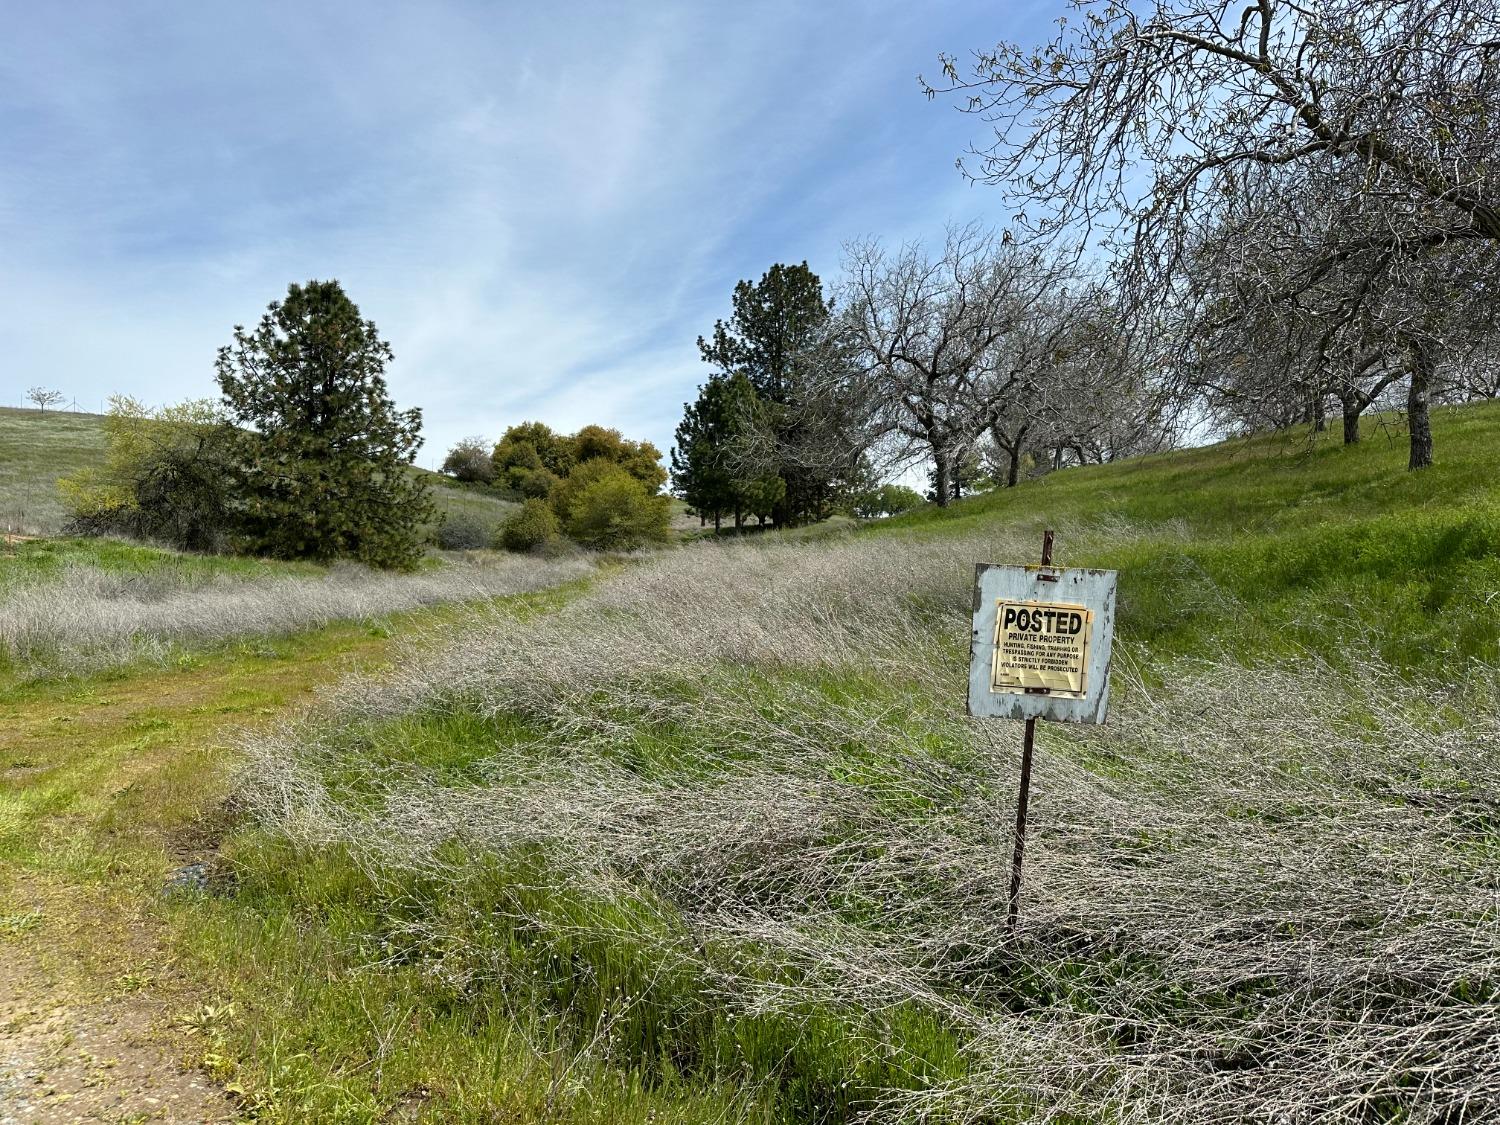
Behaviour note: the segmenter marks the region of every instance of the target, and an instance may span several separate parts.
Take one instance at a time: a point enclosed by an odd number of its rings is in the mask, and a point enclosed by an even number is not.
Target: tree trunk
[[[717,509],[714,513],[714,525],[716,533],[721,530],[721,513]]]
[[[1362,409],[1358,403],[1357,398],[1350,396],[1341,399],[1343,426],[1343,444],[1348,445],[1357,444],[1360,440],[1360,420]]]
[[[734,515],[734,522],[736,530],[742,529],[744,520],[744,514],[742,509],[736,508]]]
[[[1320,394],[1315,399],[1313,405],[1313,428],[1315,433],[1325,432],[1327,428],[1326,405],[1324,397]]]
[[[934,480],[934,493],[936,503],[941,507],[949,506],[951,489],[950,478],[950,464],[946,451],[941,452],[934,450],[935,471]]]
[[[1014,487],[1018,484],[1021,453],[1020,443],[1018,442],[1008,450],[1009,460],[1006,483],[1007,487]]]
[[[1431,466],[1433,462],[1433,443],[1429,412],[1429,388],[1431,373],[1430,346],[1420,341],[1412,349],[1412,366],[1408,391],[1407,410],[1410,439],[1409,470],[1416,470]]]

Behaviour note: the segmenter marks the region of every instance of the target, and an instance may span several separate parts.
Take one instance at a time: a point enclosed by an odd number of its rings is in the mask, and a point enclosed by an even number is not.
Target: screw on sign
[[[1036,721],[1040,719],[1097,724],[1105,722],[1116,597],[1116,571],[1052,567],[1053,531],[1044,534],[1040,566],[979,564],[976,569],[968,706],[970,716],[1025,720],[1007,925],[1013,930],[1017,920]]]

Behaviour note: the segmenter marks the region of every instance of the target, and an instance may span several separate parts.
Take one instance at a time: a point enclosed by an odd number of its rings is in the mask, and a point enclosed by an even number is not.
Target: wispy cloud
[[[963,50],[1011,32],[986,5],[792,4],[748,6],[292,5],[139,9],[105,4],[33,7],[12,18],[0,50],[0,223],[0,398],[14,402],[31,383],[55,384],[87,406],[118,390],[156,401],[211,394],[213,350],[295,279],[338,276],[395,346],[392,384],[399,401],[426,408],[429,463],[455,438],[537,416],[564,428],[601,420],[667,446],[682,403],[703,375],[694,342],[726,308],[732,283],[778,260],[808,260],[831,276],[842,239],[871,232],[898,238],[976,215],[1001,218],[996,196],[962,187],[951,159],[982,124],[921,100],[912,78],[942,49]]]

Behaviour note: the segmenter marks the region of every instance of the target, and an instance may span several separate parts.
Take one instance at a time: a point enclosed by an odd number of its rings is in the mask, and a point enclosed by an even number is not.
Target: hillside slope
[[[239,893],[184,916],[188,944],[242,1015],[227,1037],[241,1083],[271,1116],[380,1121],[420,1088],[432,1119],[655,1120],[664,1099],[680,1121],[1480,1122],[1500,1114],[1500,939],[1493,876],[1500,846],[1500,657],[1495,646],[1500,524],[1491,464],[1500,412],[1492,405],[1437,414],[1438,467],[1417,475],[1375,429],[1361,448],[1274,437],[1078,471],[844,536],[700,544],[643,560],[540,616],[477,618],[434,652],[404,656],[390,676],[350,686],[304,724],[254,741],[238,796],[251,817],[226,843]],[[974,563],[1034,560],[1042,527],[1059,528],[1058,562],[1120,569],[1120,619],[1108,726],[1041,724],[1020,926],[1007,928],[1005,905],[1020,729],[963,716]],[[401,1013],[400,1080],[370,1082],[387,1062],[369,1013]]]
[[[26,534],[55,534],[67,519],[55,481],[82,468],[102,463],[105,446],[101,415],[0,407],[0,530]]]
[[[1362,443],[1345,448],[1336,434],[1300,430],[1053,474],[1023,486],[957,502],[945,511],[932,506],[871,526],[867,533],[954,537],[993,527],[1028,528],[1038,544],[1043,523],[1059,528],[1058,561],[1121,570],[1122,633],[1160,656],[1231,651],[1244,660],[1308,653],[1337,662],[1373,654],[1399,668],[1453,674],[1467,659],[1500,659],[1500,618],[1493,595],[1500,585],[1500,402],[1435,410],[1433,423],[1439,440],[1437,465],[1418,473],[1406,471],[1406,447],[1393,422],[1367,418]]]
[[[101,464],[105,453],[104,415],[0,407],[0,531],[45,535],[59,534],[67,519],[55,482],[85,467]],[[462,515],[487,525],[499,525],[517,506],[486,491],[461,488],[442,475],[418,468],[412,471],[429,480],[440,514]]]

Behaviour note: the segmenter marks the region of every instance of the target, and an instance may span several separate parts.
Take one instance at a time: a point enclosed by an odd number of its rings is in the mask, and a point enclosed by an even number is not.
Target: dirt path
[[[5,960],[0,963],[0,1125],[48,1122],[226,1122],[238,1119],[233,1100],[201,1071],[186,1064],[180,1041],[182,1033],[171,1031],[163,1002],[143,993],[93,994],[65,972],[48,966],[45,959],[13,942],[4,948]]]
[[[316,687],[384,660],[390,631],[349,624],[255,646],[252,652],[197,658],[175,668],[66,684],[0,686],[0,1125],[40,1122],[217,1122],[237,1120],[234,1097],[210,1078],[212,998],[195,994],[191,977],[173,959],[158,908],[164,883],[175,867],[212,852],[233,732],[302,706]],[[421,627],[422,615],[409,615],[396,629],[407,633]]]

